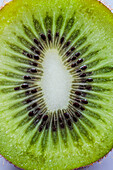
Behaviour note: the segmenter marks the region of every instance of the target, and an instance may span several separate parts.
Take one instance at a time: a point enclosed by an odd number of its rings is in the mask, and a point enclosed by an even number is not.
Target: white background
[[[96,163],[92,166],[88,167],[90,168],[86,168],[83,170],[113,170],[113,151],[109,153],[108,156],[101,161]],[[21,170],[18,168],[16,168],[7,161],[1,156],[0,157],[0,170]],[[111,10],[113,13],[113,0],[100,0],[107,5]],[[0,6],[3,5],[3,0],[0,0]],[[7,3],[8,0],[6,0]]]

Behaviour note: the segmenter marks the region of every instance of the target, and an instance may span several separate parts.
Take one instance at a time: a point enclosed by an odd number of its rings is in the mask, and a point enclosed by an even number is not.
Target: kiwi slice
[[[111,12],[99,2],[95,0],[23,0],[15,0],[4,7],[0,12],[0,154],[4,156],[7,160],[19,167],[28,170],[34,170],[47,169],[54,170],[58,169],[63,170],[70,170],[88,165],[98,160],[107,154],[113,147],[113,57],[113,16]]]

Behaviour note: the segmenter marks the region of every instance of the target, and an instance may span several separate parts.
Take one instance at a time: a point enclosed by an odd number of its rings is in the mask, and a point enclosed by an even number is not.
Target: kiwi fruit
[[[20,168],[27,170],[41,170],[45,169],[56,170],[69,170],[87,166],[105,156],[113,147],[113,14],[102,4],[96,0],[14,0],[6,5],[0,12],[0,154],[6,158],[10,162]]]

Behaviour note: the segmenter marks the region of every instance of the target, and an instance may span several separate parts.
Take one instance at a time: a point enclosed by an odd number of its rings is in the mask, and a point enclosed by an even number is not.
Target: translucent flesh
[[[7,159],[18,167],[28,170],[52,169],[54,170],[58,169],[63,170],[78,168],[89,164],[96,161],[108,153],[113,147],[113,87],[113,21],[113,17],[109,10],[95,0],[72,0],[68,1],[52,0],[39,0],[41,1],[33,0],[25,0],[23,1],[15,0],[0,11],[0,89],[0,153]],[[71,39],[72,43],[81,54],[85,64],[88,66],[87,72],[93,71],[92,77],[94,80],[92,84],[94,89],[91,91],[85,91],[88,93],[87,98],[90,103],[86,106],[86,110],[82,112],[83,116],[74,126],[72,133],[67,127],[64,132],[59,128],[57,132],[52,132],[50,128],[49,132],[43,131],[41,133],[37,132],[38,125],[32,128],[32,120],[27,121],[27,115],[26,106],[22,102],[27,98],[21,91],[15,92],[13,88],[23,81],[21,77],[25,76],[25,71],[24,69],[28,67],[28,60],[26,60],[25,56],[21,54],[21,49],[29,51],[28,44],[24,42],[25,46],[18,40],[18,36],[22,37],[33,46],[34,44],[30,37],[31,33],[28,37],[22,25],[26,25],[38,39],[40,31],[46,35],[48,28],[52,30],[54,36],[57,30],[60,34],[60,38],[63,34],[66,40]],[[33,21],[33,15],[39,21],[42,30],[36,27]],[[44,20],[47,15],[52,18],[52,25],[50,22],[46,25]],[[56,25],[57,19],[60,15],[64,19]],[[69,19],[74,17],[74,23],[69,26]],[[72,35],[77,32],[81,32],[73,39]],[[80,43],[84,40],[84,43]]]

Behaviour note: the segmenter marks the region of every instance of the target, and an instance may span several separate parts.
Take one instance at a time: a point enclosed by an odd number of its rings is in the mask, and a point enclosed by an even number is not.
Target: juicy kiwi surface
[[[0,12],[0,154],[18,167],[28,170],[38,170],[42,169],[59,170],[69,170],[88,165],[98,160],[108,153],[113,147],[113,16],[109,10],[96,0],[15,0],[4,7]]]

